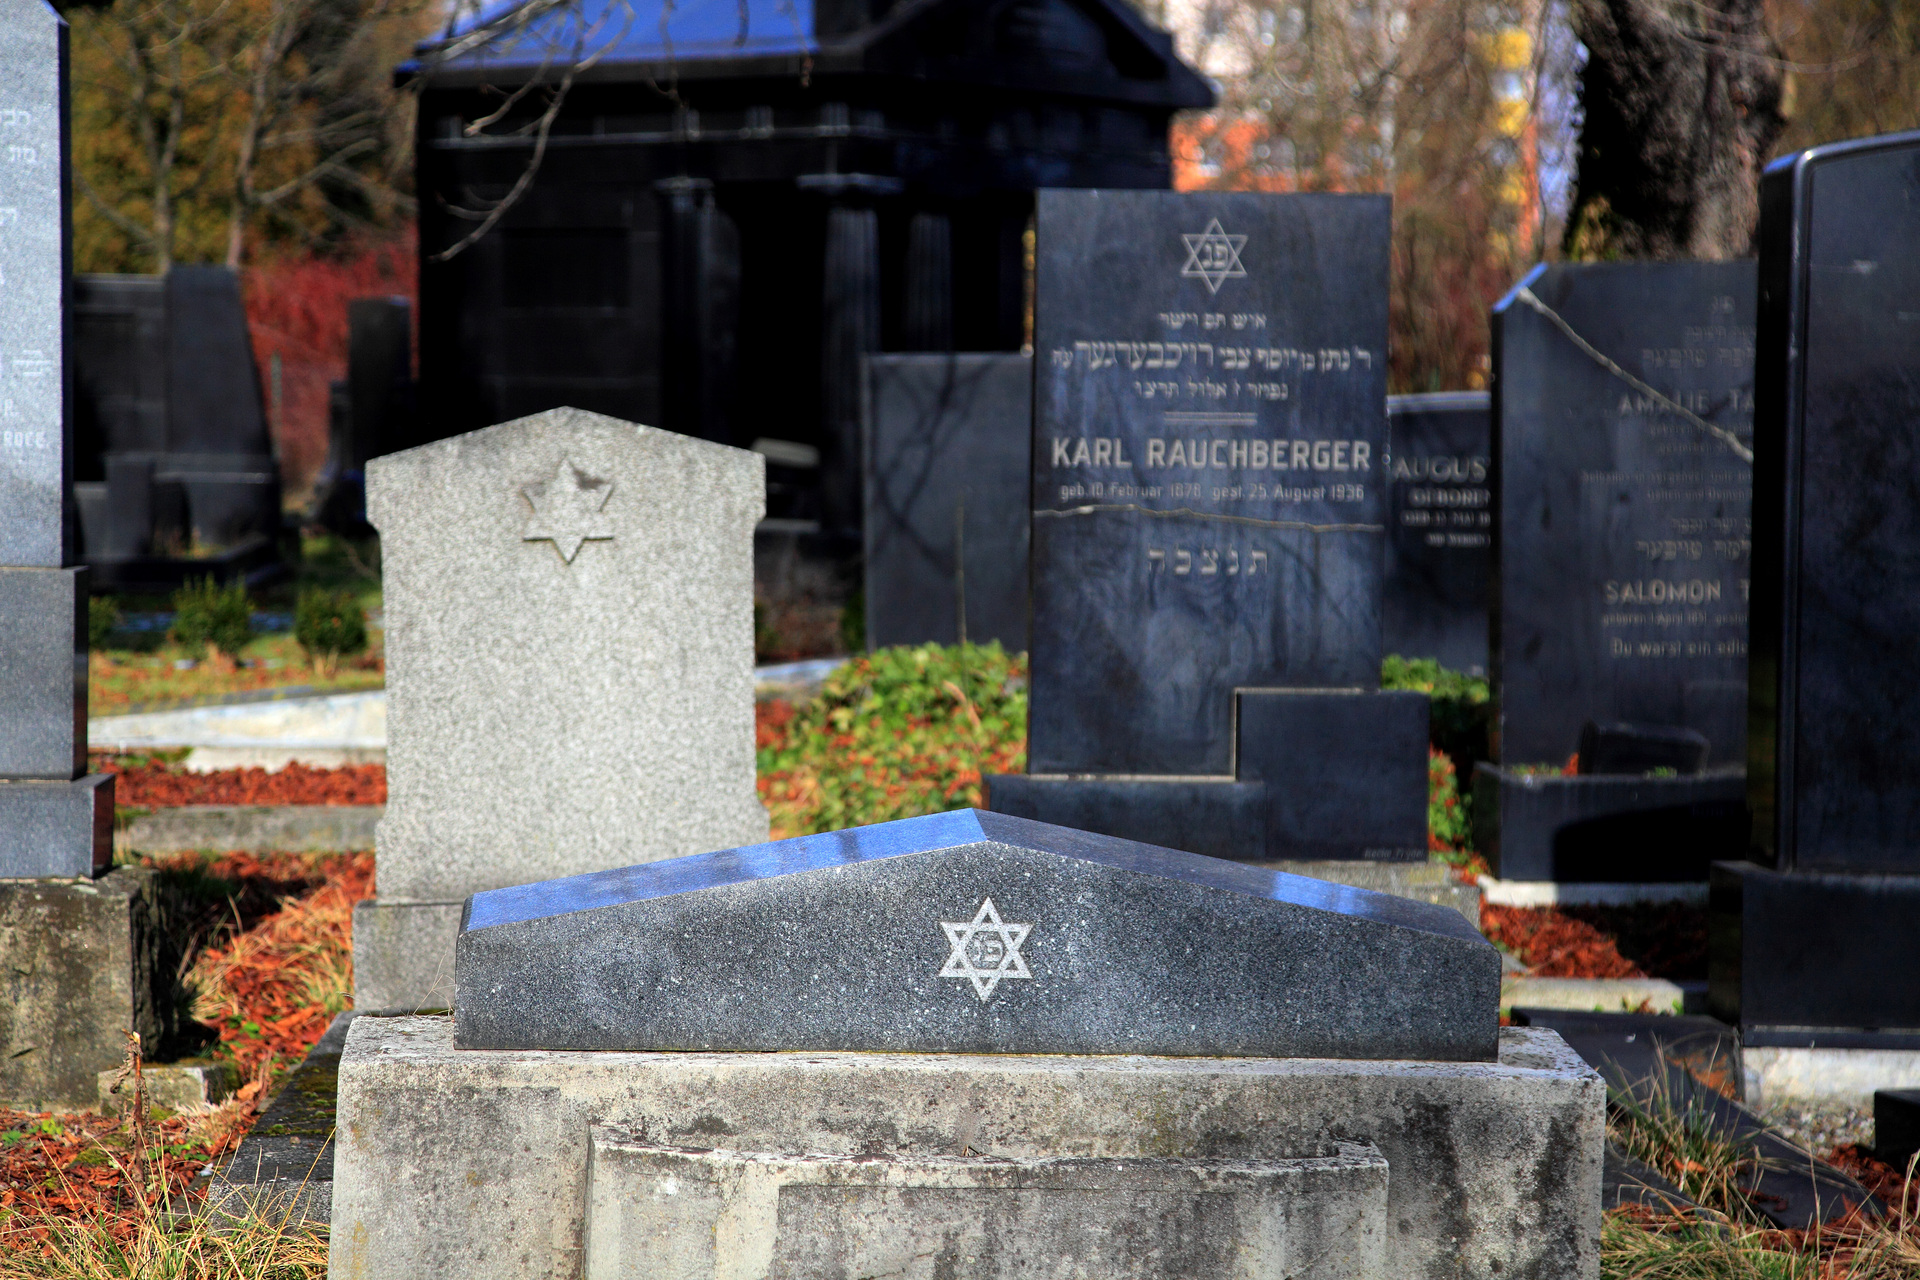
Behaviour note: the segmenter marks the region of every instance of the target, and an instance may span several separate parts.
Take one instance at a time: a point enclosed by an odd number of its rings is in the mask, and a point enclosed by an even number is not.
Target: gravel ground
[[[1834,1103],[1800,1103],[1788,1102],[1766,1109],[1766,1121],[1786,1138],[1822,1156],[1843,1143],[1856,1143],[1870,1147],[1874,1131],[1871,1105],[1860,1107]]]

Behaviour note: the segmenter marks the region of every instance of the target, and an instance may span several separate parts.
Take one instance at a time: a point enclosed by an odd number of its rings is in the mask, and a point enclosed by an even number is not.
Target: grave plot
[[[1110,1237],[1155,1274],[1203,1273],[1217,1249],[1293,1276],[1400,1276],[1458,1262],[1508,1275],[1587,1274],[1598,1268],[1601,1082],[1551,1034],[1497,1028],[1498,956],[1457,911],[971,809],[475,895],[458,943],[452,1018],[358,1018],[341,1057],[333,1263],[371,1277],[492,1269],[494,1274],[546,1274],[583,1247],[597,1274],[728,1274],[750,1256],[796,1271],[842,1262],[881,1274],[919,1247],[972,1249],[955,1274],[1004,1274],[1013,1256],[1053,1266]],[[726,1188],[752,1185],[792,1211],[743,1218]],[[672,1180],[682,1212],[663,1216],[640,1191]]]

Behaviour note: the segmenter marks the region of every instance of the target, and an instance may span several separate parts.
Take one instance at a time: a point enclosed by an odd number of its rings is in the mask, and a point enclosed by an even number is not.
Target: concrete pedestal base
[[[377,898],[356,904],[353,915],[354,1008],[361,1011],[408,1012],[452,1009],[454,992],[454,955],[463,902],[398,902]]]
[[[1644,776],[1527,774],[1483,762],[1476,765],[1473,781],[1473,810],[1476,845],[1501,881],[1622,882],[1705,882],[1711,861],[1744,855],[1748,838],[1745,773],[1738,768],[1670,778]]]
[[[1159,1239],[1145,1215],[1215,1221],[1235,1241],[1267,1212],[1289,1214],[1283,1239],[1304,1241],[1320,1221],[1345,1250],[1293,1275],[1365,1274],[1370,1165],[1335,1144],[1374,1147],[1387,1164],[1380,1274],[1398,1277],[1500,1276],[1504,1280],[1597,1276],[1604,1117],[1604,1083],[1552,1032],[1503,1030],[1497,1063],[824,1053],[650,1053],[455,1050],[448,1017],[361,1018],[353,1023],[340,1064],[330,1274],[338,1280],[486,1274],[491,1278],[625,1275],[631,1218],[642,1195],[709,1200],[720,1183],[736,1189],[731,1231],[685,1231],[687,1256],[653,1254],[651,1275],[767,1275],[767,1246],[804,1250],[816,1236],[855,1261],[882,1233],[853,1219],[867,1196],[941,1185],[903,1220],[902,1237],[953,1210],[952,1191],[974,1198],[962,1223],[970,1240],[1020,1242],[1027,1274],[1124,1274],[1136,1277],[1243,1274],[1184,1255],[1134,1254],[1124,1269],[1080,1271],[1067,1264],[1090,1247],[1071,1227],[1114,1220],[1116,1194],[1167,1197],[1112,1227]],[[1008,1196],[1023,1171],[1049,1195],[1092,1189],[1072,1212],[1039,1211]],[[1012,1274],[989,1256],[933,1273],[982,1278]],[[1237,1209],[1204,1196],[1235,1185],[1249,1193]],[[659,1162],[704,1162],[690,1185]],[[1253,1190],[1288,1186],[1265,1210]]]
[[[175,1028],[178,942],[167,930],[159,873],[148,869],[118,868],[97,881],[29,880],[0,881],[0,1101],[25,1110],[81,1110],[99,1105],[99,1072],[119,1066],[125,1054],[125,1030],[139,1031],[150,1054],[161,1057]]]
[[[0,781],[0,878],[91,878],[104,873],[111,864],[114,809],[113,774],[89,775],[70,781]]]

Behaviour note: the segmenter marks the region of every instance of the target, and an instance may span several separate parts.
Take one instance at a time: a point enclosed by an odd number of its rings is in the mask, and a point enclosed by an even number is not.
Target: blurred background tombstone
[[[997,642],[1011,653],[1027,649],[1028,498],[1032,376],[1032,357],[1017,354],[877,355],[867,362],[864,547],[866,637],[868,648],[917,643]]]

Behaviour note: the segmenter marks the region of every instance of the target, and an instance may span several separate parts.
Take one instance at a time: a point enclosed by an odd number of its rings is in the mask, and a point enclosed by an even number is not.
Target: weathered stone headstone
[[[1557,265],[1539,267],[1496,307],[1493,315],[1497,599],[1492,620],[1496,767],[1476,778],[1481,847],[1504,879],[1698,880],[1710,859],[1739,851],[1744,787],[1747,605],[1751,527],[1754,267],[1750,262]],[[1588,723],[1687,728],[1707,736],[1709,771],[1697,777],[1542,778],[1538,769],[1567,762]]]
[[[1596,1269],[1604,1089],[1552,1033],[1498,1028],[1500,959],[1454,910],[970,809],[479,894],[466,904],[453,1018],[358,1018],[341,1059],[333,1211],[334,1265],[351,1276],[564,1274],[585,1254],[592,1275],[1133,1275],[1162,1279],[1232,1273],[1338,1276],[1591,1274]]]
[[[866,631],[868,646],[996,641],[1012,653],[1027,649],[1028,490],[1033,360],[1021,354],[877,355],[867,360],[864,552]]]
[[[1749,801],[1752,859],[1714,867],[1711,1002],[1716,1015],[1741,1023],[1744,1043],[1765,1054],[1914,1049],[1920,1024],[1920,841],[1920,697],[1909,675],[1911,639],[1920,629],[1920,500],[1911,483],[1920,451],[1919,334],[1912,300],[1920,291],[1920,133],[1906,133],[1814,148],[1776,161],[1762,177],[1756,431]],[[1880,1085],[1920,1083],[1880,1077]]]
[[[91,1106],[98,1071],[119,1059],[124,1027],[153,1032],[154,907],[150,872],[123,869],[92,885],[111,862],[112,776],[86,774],[86,570],[68,567],[71,521],[63,510],[73,436],[65,402],[64,307],[68,240],[65,170],[66,25],[42,0],[0,0],[0,1100],[37,1107]]]
[[[1384,650],[1407,658],[1431,658],[1452,669],[1484,676],[1488,662],[1488,607],[1492,558],[1492,477],[1490,398],[1486,392],[1446,392],[1388,397],[1388,535],[1382,629]]]
[[[369,516],[382,535],[388,675],[388,803],[376,845],[380,899],[355,913],[357,1005],[362,1008],[446,1006],[460,900],[474,891],[739,845],[766,836],[767,820],[755,788],[751,537],[764,503],[758,455],[576,410],[560,409],[373,460],[368,469]]]
[[[1383,561],[1388,200],[1383,197],[1046,190],[1037,207],[1032,548],[1031,702],[1027,775],[993,778],[989,795],[996,810],[1242,858],[1425,858],[1425,698],[1378,692]],[[1372,783],[1373,803],[1344,810],[1302,849],[1282,839],[1301,800],[1282,758],[1249,778],[1241,762],[1305,750],[1337,757]],[[1359,732],[1328,735],[1310,701],[1329,698],[1363,719],[1384,714],[1408,727],[1383,745]],[[1243,695],[1278,690],[1264,720],[1275,736],[1250,740],[1237,707]]]

